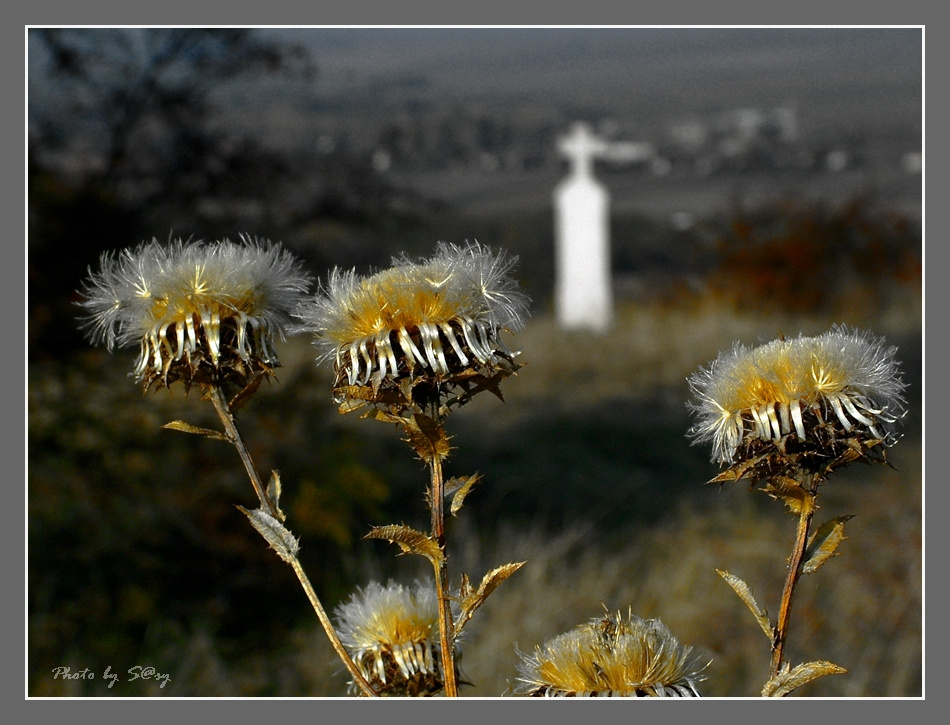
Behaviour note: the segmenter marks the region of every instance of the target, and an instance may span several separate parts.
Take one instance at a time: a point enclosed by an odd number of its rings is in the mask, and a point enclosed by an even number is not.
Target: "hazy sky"
[[[519,104],[586,107],[637,121],[748,106],[771,107],[792,101],[816,120],[823,116],[848,122],[849,115],[862,124],[919,124],[922,95],[922,30],[917,28],[777,29],[639,28],[483,29],[461,28],[306,29],[262,30],[306,42],[320,69],[315,91],[318,96],[344,105],[377,101],[381,110],[409,96],[427,102],[450,100],[501,108]]]

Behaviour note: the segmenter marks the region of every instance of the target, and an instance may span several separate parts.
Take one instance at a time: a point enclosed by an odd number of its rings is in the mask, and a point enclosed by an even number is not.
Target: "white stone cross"
[[[558,139],[558,149],[571,163],[570,174],[554,189],[556,266],[555,306],[559,324],[566,328],[581,328],[601,333],[611,326],[613,315],[613,299],[611,277],[609,227],[609,193],[593,176],[594,158],[608,158],[619,161],[640,159],[642,145],[623,143],[611,143],[594,135],[588,124],[580,122],[572,125],[570,134]]]

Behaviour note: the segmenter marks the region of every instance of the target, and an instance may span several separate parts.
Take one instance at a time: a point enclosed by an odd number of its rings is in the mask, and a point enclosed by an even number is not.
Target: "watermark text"
[[[129,682],[135,680],[154,681],[158,682],[161,689],[172,680],[168,673],[161,673],[151,666],[136,665],[127,669],[125,673],[114,672],[110,664],[101,675],[101,679],[108,682],[110,690],[117,681]],[[96,673],[87,667],[80,670],[74,670],[66,665],[52,669],[53,679],[76,680],[96,680]]]

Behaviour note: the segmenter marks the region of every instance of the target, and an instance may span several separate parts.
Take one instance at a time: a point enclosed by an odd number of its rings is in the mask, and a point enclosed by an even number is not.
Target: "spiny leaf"
[[[460,602],[465,600],[474,593],[474,589],[472,588],[471,583],[467,575],[464,572],[461,576],[461,580],[458,598]]]
[[[360,409],[366,406],[368,402],[350,397],[346,397],[339,403],[338,412],[341,414],[347,414]]]
[[[259,387],[264,377],[264,373],[258,373],[248,382],[246,386],[231,399],[228,404],[229,411],[234,414],[252,397]]]
[[[485,601],[490,594],[505,580],[523,566],[526,562],[515,562],[500,566],[486,573],[477,590],[473,592],[467,578],[463,575],[463,582],[460,591],[460,603],[461,611],[455,626],[456,633],[460,632],[464,626],[474,613]]]
[[[785,663],[777,674],[769,679],[764,686],[761,695],[765,697],[783,697],[798,688],[818,678],[826,675],[847,673],[846,669],[828,661],[816,661],[797,665],[794,669],[791,669],[789,663]]]
[[[411,400],[401,388],[386,387],[381,389],[375,384],[371,387],[360,385],[335,385],[332,390],[334,398],[339,404],[339,413],[344,414],[356,411],[368,406],[379,407],[384,407],[395,413],[412,407]],[[365,413],[363,417],[377,417],[370,411]]]
[[[792,513],[801,514],[803,510],[814,507],[814,494],[808,491],[795,479],[783,476],[772,476],[763,487],[764,491],[774,498],[786,504]]]
[[[424,556],[435,564],[440,563],[443,556],[437,542],[421,532],[404,525],[387,525],[374,528],[363,538],[370,539],[380,539],[385,540],[398,544],[404,553],[412,553]]]
[[[522,561],[509,563],[495,568],[484,575],[483,579],[477,591],[476,596],[483,600],[495,590],[502,582],[508,578],[526,563]]]
[[[299,542],[281,522],[260,508],[250,511],[240,506],[236,507],[250,518],[249,519],[254,528],[258,531],[285,562],[292,563],[299,550]]]
[[[226,435],[218,431],[211,429],[194,426],[186,422],[180,420],[176,420],[161,426],[166,429],[204,436],[216,440],[229,441]]]
[[[365,386],[355,385],[334,386],[333,393],[339,398],[346,398],[354,401],[362,401],[367,403],[386,404],[395,404],[405,401],[400,391],[390,389],[376,392],[372,389]]]
[[[504,379],[513,374],[522,366],[515,365],[512,369],[501,368],[489,375],[485,375],[469,370],[462,374],[454,376],[453,381],[460,386],[464,386],[465,390],[453,398],[447,400],[444,407],[447,409],[454,405],[463,405],[476,394],[485,390],[490,391],[504,403],[504,398],[499,386]]]
[[[281,484],[279,472],[273,469],[266,491],[266,495],[273,507],[277,515],[278,520],[283,523],[286,519],[286,516],[280,508],[279,503],[281,492]]]
[[[822,564],[835,554],[837,547],[846,537],[844,533],[844,524],[854,516],[847,515],[833,518],[823,524],[811,537],[805,551],[805,557],[802,567],[802,573],[812,573]]]
[[[872,461],[883,463],[890,466],[886,459],[886,449],[883,442],[879,439],[868,440],[854,437],[843,439],[838,439],[838,442],[842,442],[848,447],[839,456],[827,464],[824,471],[829,474],[838,468],[858,460],[868,463]]]
[[[405,423],[405,419],[399,416],[387,412],[377,408],[371,408],[362,415],[362,419],[374,419],[379,421],[401,425]]]
[[[754,474],[763,462],[768,460],[768,454],[763,454],[733,465],[710,480],[706,483],[717,483],[722,484],[739,481],[743,478],[748,477],[755,478]]]
[[[771,642],[774,637],[774,632],[769,619],[766,609],[758,604],[747,584],[738,577],[728,572],[722,570],[716,569],[717,573],[731,586],[740,598],[748,607],[755,617],[761,628]]]
[[[729,482],[734,482],[738,480],[742,477],[742,472],[736,469],[741,467],[741,463],[740,466],[731,467],[720,473],[708,481],[707,484],[717,483],[722,484]]]
[[[430,463],[437,458],[441,460],[446,458],[450,451],[450,446],[443,427],[439,422],[425,415],[417,413],[413,415],[411,419],[407,418],[402,421],[403,427],[407,434],[407,440],[422,460]]]
[[[466,478],[454,477],[445,483],[445,496],[453,495],[450,507],[450,514],[456,516],[463,504],[464,499],[468,494],[477,482],[481,480],[481,474],[474,474]]]

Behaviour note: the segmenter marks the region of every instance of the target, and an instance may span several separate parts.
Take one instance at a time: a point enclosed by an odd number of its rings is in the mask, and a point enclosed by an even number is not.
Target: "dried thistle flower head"
[[[295,315],[303,321],[299,329],[313,333],[320,361],[332,359],[335,365],[334,391],[338,401],[369,402],[390,408],[396,415],[415,405],[429,403],[457,393],[459,403],[482,388],[496,391],[499,380],[517,369],[512,352],[500,341],[500,331],[521,329],[529,301],[509,274],[518,259],[473,242],[462,246],[439,242],[434,256],[416,263],[404,258],[393,259],[393,267],[368,277],[358,277],[354,271],[333,270],[326,286],[312,299],[300,307]]]
[[[84,323],[94,344],[105,344],[109,350],[139,343],[140,353],[133,373],[137,381],[162,387],[181,379],[187,386],[195,382],[232,382],[242,385],[280,365],[272,344],[276,336],[283,338],[290,319],[290,312],[308,290],[311,280],[291,254],[277,244],[242,237],[242,242],[218,241],[212,243],[173,241],[166,245],[155,240],[115,253],[102,253],[99,272],[90,271],[82,291],[84,299],[80,304],[87,313]]]
[[[696,685],[706,677],[701,673],[707,665],[700,665],[689,646],[682,646],[662,622],[656,619],[645,620],[628,613],[627,620],[617,611],[550,639],[531,654],[518,652],[521,659],[518,693],[539,697],[701,697]]]
[[[841,326],[836,326],[820,336],[782,339],[751,349],[738,344],[689,378],[689,385],[696,398],[689,404],[697,419],[689,434],[695,443],[712,441],[712,460],[731,467],[735,478],[750,477],[753,481],[799,469],[825,474],[856,459],[883,460],[884,446],[892,445],[899,437],[898,423],[905,413],[904,387],[893,347],[885,347],[883,339]]]
[[[372,581],[335,610],[340,639],[362,674],[378,693],[388,696],[429,696],[443,689],[437,603],[434,587],[418,583],[411,588],[391,581],[385,586]],[[355,694],[358,690],[351,681],[350,692]]]

